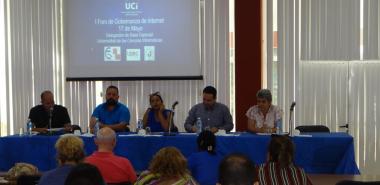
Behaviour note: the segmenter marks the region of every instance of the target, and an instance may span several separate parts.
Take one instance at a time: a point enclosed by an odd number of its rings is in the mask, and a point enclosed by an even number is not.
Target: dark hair
[[[294,145],[290,138],[286,136],[276,135],[272,135],[272,137],[268,148],[269,158],[270,162],[275,162],[279,164],[281,168],[283,168],[293,163],[294,151]]]
[[[103,178],[100,173],[97,167],[87,163],[80,163],[72,168],[65,181],[65,185],[103,185],[105,184]]]
[[[157,96],[160,100],[162,103],[163,101],[163,100],[159,92],[157,92],[159,91],[155,92],[149,95],[149,101],[151,101],[151,99],[153,96]]]
[[[206,131],[202,131],[197,138],[197,142],[199,150],[204,151],[206,151],[210,153],[211,154],[215,154],[216,141],[216,137],[215,136],[211,131],[205,130]]]
[[[222,185],[252,185],[256,180],[257,182],[257,175],[254,164],[249,158],[244,155],[240,154],[233,154],[226,156],[221,162],[219,168],[219,173],[218,182]]]
[[[215,99],[217,95],[217,89],[216,91],[215,87],[211,86],[207,86],[203,89],[203,93],[210,94],[212,94],[214,98]]]
[[[52,94],[53,96],[53,93],[51,91],[47,90],[46,90],[42,92],[40,96],[41,96],[41,101],[45,95],[48,94]]]
[[[262,89],[258,91],[256,95],[257,98],[261,98],[267,100],[268,102],[272,102],[272,95],[270,90],[268,89]]]
[[[119,93],[118,87],[111,85],[107,87],[106,92],[110,89],[116,89],[118,95]]]

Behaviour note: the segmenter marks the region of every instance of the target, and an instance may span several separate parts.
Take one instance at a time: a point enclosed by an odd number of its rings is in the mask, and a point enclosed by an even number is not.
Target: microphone
[[[52,106],[49,110],[49,117],[51,118],[52,117],[52,113],[54,108]]]
[[[173,111],[175,108],[175,106],[177,106],[179,102],[177,101],[175,101],[172,106]]]
[[[290,107],[290,111],[293,111],[295,106],[296,106],[296,102],[294,101],[293,101]]]
[[[289,118],[289,132],[290,136],[293,136],[293,132],[292,134],[293,130],[292,117],[292,115],[293,111],[296,104],[296,103],[297,102],[293,101],[290,107]]]

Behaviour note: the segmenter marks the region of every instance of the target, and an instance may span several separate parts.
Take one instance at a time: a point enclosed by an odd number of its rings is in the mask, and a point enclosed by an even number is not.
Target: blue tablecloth
[[[313,133],[311,137],[292,137],[296,147],[295,163],[304,168],[307,173],[344,174],[359,174],[354,155],[353,138],[349,135],[345,133],[328,133],[330,134]],[[59,136],[10,136],[0,138],[0,170],[5,171],[12,167],[16,162],[26,162],[31,163],[37,166],[39,170],[44,171],[55,168],[57,164],[56,159],[56,153],[54,145]],[[196,135],[179,134],[175,136],[135,136],[119,135],[117,139],[117,145],[114,151],[117,155],[125,156],[130,160],[137,171],[141,171],[147,168],[152,157],[160,148],[167,146],[174,146],[180,149],[183,154],[187,157],[192,153],[197,151],[196,140]],[[237,152],[246,154],[257,164],[264,163],[266,159],[266,154],[267,146],[270,140],[270,135],[259,135],[244,133],[234,136],[217,136],[217,152],[223,155]],[[86,154],[89,155],[95,151],[96,147],[91,137],[82,137],[85,143]]]

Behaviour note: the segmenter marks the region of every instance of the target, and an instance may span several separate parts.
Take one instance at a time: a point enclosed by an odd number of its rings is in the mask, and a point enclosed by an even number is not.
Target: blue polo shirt
[[[108,111],[106,103],[103,103],[97,106],[93,112],[92,116],[98,118],[100,122],[101,122],[107,125],[117,124],[121,122],[125,122],[125,123],[129,124],[130,118],[130,113],[128,107],[123,104],[119,102],[118,102],[115,107],[112,111]]]

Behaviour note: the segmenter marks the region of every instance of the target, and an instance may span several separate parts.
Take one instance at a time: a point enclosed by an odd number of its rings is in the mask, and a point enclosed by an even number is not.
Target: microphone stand
[[[177,100],[172,106],[172,110],[170,111],[169,115],[168,119],[169,117],[168,126],[168,130],[167,134],[163,134],[166,136],[173,136],[176,134],[171,133],[171,128],[173,123],[172,122],[173,117],[174,113],[175,107],[178,103]]]
[[[52,135],[51,125],[52,123],[52,116],[53,108],[52,106],[49,110],[49,126],[48,124],[49,130],[49,135]]]
[[[295,102],[293,102],[290,108],[289,117],[289,136],[293,136],[293,129],[292,118],[292,114],[294,110],[295,104],[296,106]]]

